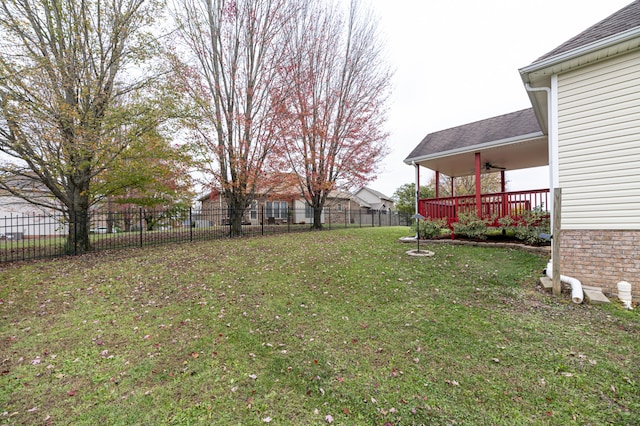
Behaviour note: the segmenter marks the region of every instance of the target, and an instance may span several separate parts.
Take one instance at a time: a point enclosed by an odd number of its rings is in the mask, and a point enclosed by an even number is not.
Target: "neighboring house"
[[[632,293],[635,298],[640,298],[640,213],[640,38],[640,1],[636,1],[579,34],[520,70],[521,77],[534,108],[430,134],[414,150],[405,160],[408,165],[422,166],[453,177],[462,176],[463,170],[475,170],[476,178],[485,171],[512,170],[546,164],[550,166],[550,188],[561,188],[561,270],[563,275],[575,277],[587,285],[602,287],[606,292],[617,293],[616,283],[623,280],[632,284]],[[452,212],[450,200],[438,197],[436,201],[420,200],[419,209],[425,213]],[[491,204],[478,189],[472,202],[480,214]],[[550,210],[552,199],[539,191],[535,196]],[[502,193],[502,211],[507,213],[512,193]],[[525,201],[532,207],[537,201],[525,197]]]
[[[4,194],[0,194],[0,239],[17,239],[59,235],[66,233],[67,226],[60,213],[54,210],[34,205],[20,198]]]
[[[356,197],[365,203],[361,206],[377,212],[387,213],[394,210],[394,202],[391,197],[386,196],[380,192],[367,187],[363,187],[354,194]]]
[[[261,225],[263,214],[265,218],[265,224],[285,224],[289,222],[299,224],[310,224],[313,220],[313,211],[299,192],[293,189],[273,191],[268,194],[258,194],[243,215],[243,224],[252,225]],[[329,193],[321,217],[323,223],[327,220],[326,215],[331,215],[331,223],[361,223],[360,216],[367,215],[373,210],[388,211],[393,202],[383,195],[376,191],[368,190],[384,198],[382,203],[379,196],[373,196],[376,208],[362,199],[350,193],[336,190]],[[225,199],[219,191],[215,190],[202,196],[198,199],[201,209],[195,216],[194,221],[196,226],[229,225],[229,212]]]

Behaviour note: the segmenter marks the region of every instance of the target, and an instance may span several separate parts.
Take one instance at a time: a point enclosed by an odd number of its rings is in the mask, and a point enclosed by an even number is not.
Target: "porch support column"
[[[505,172],[504,170],[503,170],[500,171],[501,177],[501,192],[506,192]]]
[[[451,179],[451,186],[450,191],[451,197],[454,197],[455,195],[454,191],[455,183],[455,177],[452,176]]]
[[[480,219],[482,217],[481,194],[481,172],[480,174],[481,166],[481,157],[480,153],[475,153],[475,188],[476,204],[477,214]]]
[[[439,187],[440,173],[437,169],[435,172],[435,198],[439,198]]]
[[[420,187],[420,172],[419,167],[421,167],[417,164],[413,163],[415,168],[415,186],[416,190],[415,197],[415,213],[419,215],[419,209]]]

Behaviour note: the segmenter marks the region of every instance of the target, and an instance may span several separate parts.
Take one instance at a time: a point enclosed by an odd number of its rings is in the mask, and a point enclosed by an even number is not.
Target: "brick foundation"
[[[635,300],[640,300],[640,230],[629,231],[609,230],[563,230],[561,234],[561,274],[576,278],[581,281],[583,285],[601,287],[606,295],[617,294],[617,282],[626,281],[632,285],[632,295]]]

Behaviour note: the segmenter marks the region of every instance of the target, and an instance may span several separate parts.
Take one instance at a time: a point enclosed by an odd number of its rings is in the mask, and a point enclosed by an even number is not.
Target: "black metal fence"
[[[89,219],[90,233],[90,251],[97,251],[130,247],[142,247],[152,245],[220,239],[234,237],[247,237],[308,231],[312,229],[313,219],[312,209],[266,209],[262,206],[254,210],[248,209],[243,213],[241,231],[234,230],[231,221],[232,213],[227,209],[198,210],[194,209],[152,210],[142,208],[123,211],[92,211]],[[23,214],[0,217],[0,263],[78,254],[78,245],[74,232],[70,232],[69,219],[61,214]],[[364,209],[353,210],[325,208],[321,216],[322,226],[325,230],[353,227],[374,227],[408,225],[410,221],[408,215]]]

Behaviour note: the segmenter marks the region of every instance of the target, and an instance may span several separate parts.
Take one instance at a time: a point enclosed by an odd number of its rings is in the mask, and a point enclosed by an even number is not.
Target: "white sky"
[[[383,162],[379,177],[368,186],[390,196],[401,184],[415,182],[415,168],[402,162],[428,133],[531,107],[518,70],[631,2],[625,0],[370,0],[380,19],[380,28],[385,39],[389,60],[395,71],[388,124],[390,153]],[[507,190],[539,189],[548,187],[548,167],[507,172]],[[421,184],[426,184],[432,173],[421,167]]]

